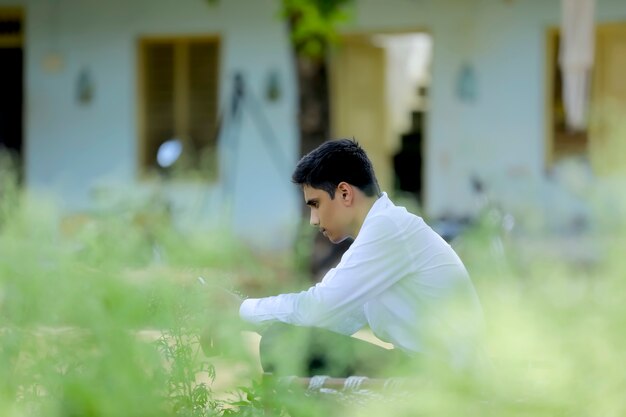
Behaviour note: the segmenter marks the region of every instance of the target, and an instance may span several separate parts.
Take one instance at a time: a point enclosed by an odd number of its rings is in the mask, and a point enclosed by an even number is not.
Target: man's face
[[[304,198],[306,203],[310,208],[310,224],[319,228],[322,233],[333,243],[339,243],[349,237],[348,224],[348,210],[337,189],[333,200],[326,191],[305,185],[303,188]]]

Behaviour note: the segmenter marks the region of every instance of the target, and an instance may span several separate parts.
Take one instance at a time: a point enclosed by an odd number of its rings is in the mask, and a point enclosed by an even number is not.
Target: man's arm
[[[347,334],[351,334],[366,324],[363,308],[365,303],[385,290],[406,275],[410,257],[403,242],[402,232],[392,221],[384,217],[375,217],[368,220],[350,249],[345,254],[338,266],[330,270],[320,283],[306,291],[263,298],[245,300],[240,307],[240,315],[244,320],[254,323],[261,323],[269,321],[279,321],[296,325],[321,327]]]

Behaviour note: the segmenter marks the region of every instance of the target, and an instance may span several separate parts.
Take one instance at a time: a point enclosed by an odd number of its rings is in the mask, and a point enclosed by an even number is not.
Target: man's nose
[[[319,224],[319,218],[317,214],[314,210],[311,210],[310,217],[310,224],[313,226],[318,226]]]

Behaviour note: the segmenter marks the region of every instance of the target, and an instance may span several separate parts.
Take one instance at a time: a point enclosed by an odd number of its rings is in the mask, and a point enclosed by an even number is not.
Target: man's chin
[[[349,236],[345,235],[338,238],[335,237],[330,235],[327,230],[324,229],[322,232],[323,236],[325,236],[331,243],[335,244],[339,244],[349,238]]]
[[[339,244],[348,239],[348,236],[345,236],[338,239],[335,239],[327,236],[330,242],[334,244]]]

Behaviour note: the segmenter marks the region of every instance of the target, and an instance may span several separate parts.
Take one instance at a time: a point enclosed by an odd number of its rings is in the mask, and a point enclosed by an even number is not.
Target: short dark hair
[[[336,188],[340,182],[346,182],[357,187],[368,196],[380,195],[380,189],[371,162],[363,148],[353,139],[339,139],[325,142],[302,158],[298,163],[292,175],[292,181],[302,186],[306,185],[326,191],[330,195],[331,199],[334,198]]]

